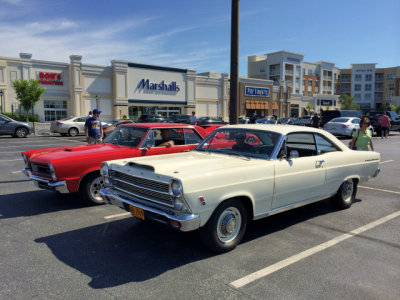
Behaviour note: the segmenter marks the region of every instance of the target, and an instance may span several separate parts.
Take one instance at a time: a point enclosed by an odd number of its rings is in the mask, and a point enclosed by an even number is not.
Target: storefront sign
[[[62,78],[60,73],[53,73],[43,72],[39,72],[39,84],[46,85],[63,85],[63,81],[61,81]]]
[[[255,87],[245,86],[245,96],[260,97],[269,97],[269,88],[263,88]]]
[[[287,57],[287,60],[290,61],[296,62],[300,62],[300,59],[291,57]]]
[[[321,105],[324,106],[332,106],[332,100],[321,100]]]
[[[153,90],[162,91],[179,92],[180,90],[179,84],[178,86],[176,82],[177,81],[173,81],[169,84],[166,84],[163,79],[160,83],[154,82],[150,82],[149,79],[142,79],[139,83],[137,87],[139,89]]]

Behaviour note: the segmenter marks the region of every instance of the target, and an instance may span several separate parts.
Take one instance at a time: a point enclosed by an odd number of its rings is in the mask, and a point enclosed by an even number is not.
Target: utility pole
[[[231,17],[231,46],[230,69],[230,95],[229,118],[229,124],[238,124],[238,65],[239,27],[239,0],[232,0]]]

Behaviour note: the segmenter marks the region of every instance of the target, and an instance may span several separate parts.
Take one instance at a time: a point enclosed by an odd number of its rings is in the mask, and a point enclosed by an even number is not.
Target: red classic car
[[[78,192],[82,197],[96,204],[102,204],[103,200],[98,192],[103,187],[103,180],[99,172],[100,166],[103,161],[150,155],[156,155],[191,151],[208,134],[203,128],[187,124],[155,123],[132,123],[119,126],[100,144],[90,145],[76,145],[41,149],[26,151],[22,153],[25,163],[25,167],[22,171],[40,188],[55,190],[61,193],[73,193]],[[162,146],[166,136],[168,140],[168,147]]]

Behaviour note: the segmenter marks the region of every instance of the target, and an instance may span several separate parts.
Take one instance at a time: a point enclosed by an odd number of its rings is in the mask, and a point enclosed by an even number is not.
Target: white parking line
[[[107,216],[105,216],[104,219],[110,219],[120,217],[124,217],[130,215],[130,213],[128,212],[124,213],[123,213]]]
[[[389,163],[387,162],[392,162],[395,160],[388,160],[386,161],[380,162],[380,164]]]
[[[12,174],[22,173],[22,171],[13,171]]]
[[[350,238],[358,235],[366,231],[389,221],[399,216],[400,216],[400,210],[394,213],[379,219],[366,225],[360,227],[348,233],[346,233],[326,242],[294,255],[290,257],[272,265],[260,270],[250,274],[244,277],[230,283],[234,288],[240,288],[256,280],[260,279],[269,275],[279,270],[297,262],[314,254],[329,248],[341,242]]]
[[[380,191],[389,193],[400,194],[400,192],[387,190],[376,188],[369,187],[363,186],[358,186],[358,188],[363,188],[367,189]]]
[[[22,159],[14,159],[12,160],[0,160],[0,162],[6,162],[17,161],[24,160]]]

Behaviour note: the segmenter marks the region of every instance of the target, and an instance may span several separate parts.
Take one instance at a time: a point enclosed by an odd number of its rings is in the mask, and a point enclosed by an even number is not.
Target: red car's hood
[[[47,148],[35,150],[28,151],[24,152],[29,157],[31,161],[43,162],[52,161],[60,159],[68,159],[79,158],[79,160],[85,159],[85,156],[92,158],[110,157],[110,154],[115,157],[119,152],[126,152],[129,148],[133,151],[137,148],[108,144],[96,144],[94,145],[75,145],[59,147]]]

